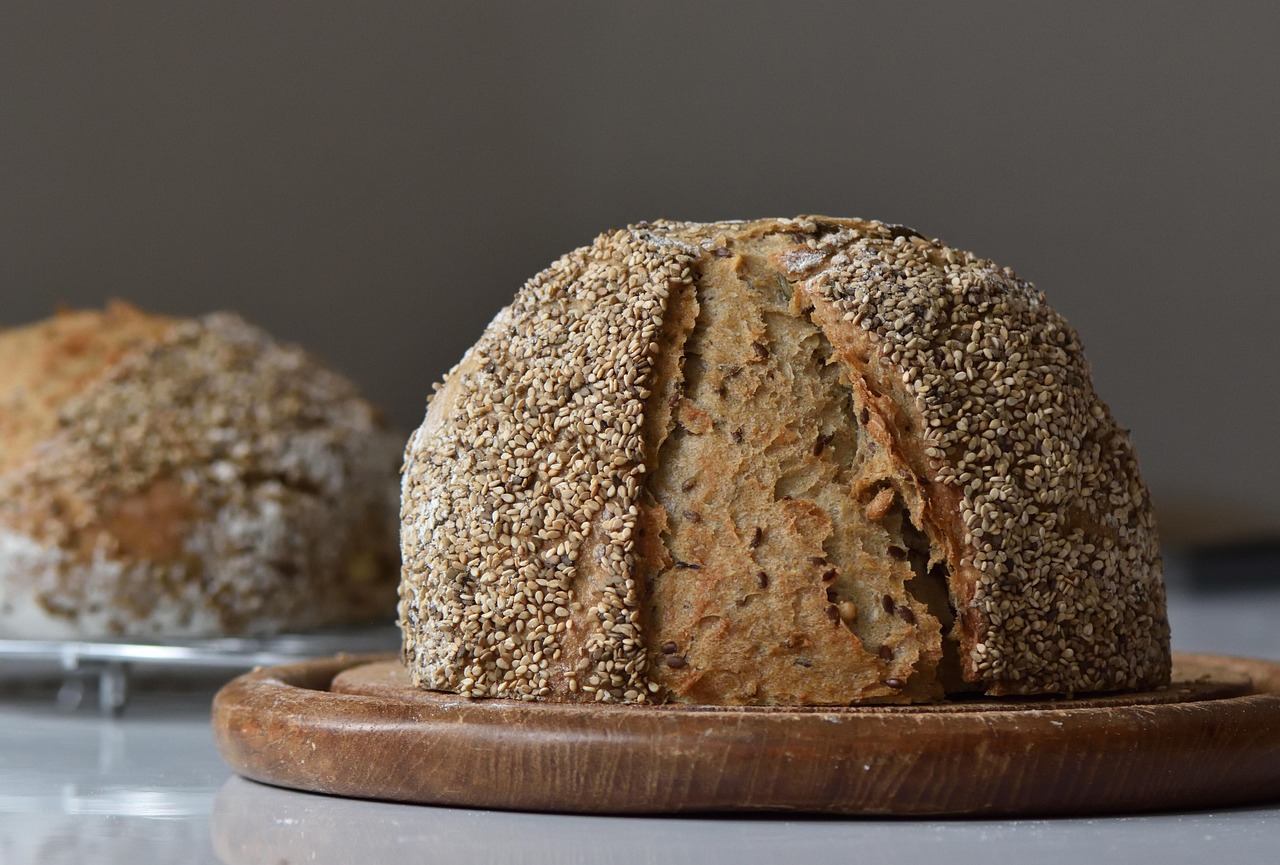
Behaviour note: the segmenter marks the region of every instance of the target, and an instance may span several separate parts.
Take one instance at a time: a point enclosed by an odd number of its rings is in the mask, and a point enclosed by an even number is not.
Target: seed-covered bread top
[[[193,320],[168,319],[116,303],[104,311],[66,312],[37,325],[0,332],[0,636],[48,638],[123,635],[189,636],[271,632],[389,616],[394,603],[397,437],[347,380],[230,314]]]
[[[826,704],[925,701],[968,689],[993,694],[1069,693],[1157,686],[1169,678],[1168,634],[1154,520],[1127,436],[1095,394],[1078,338],[1032,286],[1005,269],[904,228],[868,221],[807,217],[742,223],[652,223],[602,236],[532,279],[446,379],[409,444],[403,481],[401,617],[406,663],[419,685],[477,696],[643,702]]]
[[[35,325],[0,332],[0,432],[0,473],[28,458],[34,448],[57,431],[61,406],[91,383],[99,381],[116,362],[143,343],[156,340],[175,323],[173,319],[144,313],[128,304],[113,302],[103,311],[66,311]]]

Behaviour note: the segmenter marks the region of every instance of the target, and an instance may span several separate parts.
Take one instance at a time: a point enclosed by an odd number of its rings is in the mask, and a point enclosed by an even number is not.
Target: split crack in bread
[[[0,332],[0,637],[52,639],[121,636],[179,637],[269,633],[390,617],[395,604],[397,472],[403,441],[347,381],[296,348],[283,345],[231,314],[215,314],[192,320],[157,317],[117,302],[104,311],[67,312],[35,325]]]
[[[572,701],[822,705],[935,701],[953,693],[1058,694],[1156,687],[1170,680],[1169,636],[1154,516],[1127,437],[1095,394],[1077,336],[1037,290],[1006,269],[900,226],[860,220],[805,217],[748,222],[640,224],[596,239],[530,280],[432,395],[424,422],[408,443],[402,486],[400,619],[404,660],[417,686],[473,696]]]

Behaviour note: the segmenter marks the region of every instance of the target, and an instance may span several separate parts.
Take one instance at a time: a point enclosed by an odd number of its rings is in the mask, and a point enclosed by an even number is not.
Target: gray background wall
[[[1084,336],[1101,392],[1133,434],[1171,542],[1280,537],[1280,460],[1276,453],[1279,304],[1271,257],[1280,226],[1280,5],[1223,3],[909,4],[803,3],[36,3],[0,5],[0,322],[11,326],[46,316],[59,302],[85,306],[118,296],[170,314],[231,308],[349,372],[407,428],[419,421],[427,392],[525,278],[603,229],[655,217],[702,219],[823,213],[897,220],[1010,265],[1035,281]]]

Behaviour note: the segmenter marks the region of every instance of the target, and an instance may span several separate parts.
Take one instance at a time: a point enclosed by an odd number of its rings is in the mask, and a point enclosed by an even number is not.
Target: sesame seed
[[[90,369],[78,370],[52,413],[38,382],[14,382],[8,354],[0,362],[0,507],[0,534],[16,533],[40,550],[41,568],[33,572],[31,557],[0,557],[0,607],[7,607],[19,585],[40,610],[85,637],[97,634],[186,636],[304,629],[380,615],[395,595],[395,486],[402,440],[359,395],[354,385],[294,346],[286,346],[231,313],[177,321],[149,315],[122,304],[112,304],[103,312],[69,312],[27,328],[4,331],[3,339],[28,344],[24,337],[58,340],[57,352],[107,350]],[[132,521],[156,507],[163,507],[161,525],[137,524],[149,542],[139,550],[112,527],[137,506]],[[23,446],[23,429],[37,403],[50,425],[33,429],[36,453]],[[64,378],[71,373],[60,364],[48,371]]]
[[[795,235],[793,284],[818,319],[825,315],[862,341],[884,373],[873,384],[919,420],[918,479],[924,496],[954,496],[954,524],[928,529],[953,535],[946,563],[951,581],[966,583],[975,643],[967,659],[989,687],[1006,692],[1081,691],[1159,681],[1168,671],[1168,643],[1154,519],[1131,446],[1094,393],[1078,338],[1037,289],[1006,268],[902,228],[873,222],[804,220],[749,223],[750,230]],[[652,692],[644,674],[644,634],[632,577],[640,551],[634,509],[645,483],[643,430],[649,392],[671,399],[651,373],[670,285],[690,284],[708,256],[730,257],[730,236],[744,226],[657,222],[605,235],[533,278],[433,399],[449,399],[448,422],[414,438],[406,465],[405,585],[401,605],[407,656],[432,686],[460,689],[469,654],[500,621],[519,646],[538,633],[558,645],[560,611],[574,602],[574,578],[586,556],[614,583],[581,619],[590,668],[601,674],[596,698],[624,702]],[[872,523],[891,518],[896,493],[886,488],[872,495],[863,512]],[[546,598],[515,600],[517,575],[548,580]],[[487,661],[467,690],[495,694],[501,670]],[[547,655],[526,668],[530,692],[539,694],[549,673]],[[909,623],[915,612],[888,599],[887,609]],[[750,347],[758,361],[771,356],[766,340]],[[832,441],[816,437],[812,453],[827,455]],[[879,374],[861,367],[842,371],[852,379]],[[908,549],[894,545],[888,555],[906,561]],[[759,548],[764,533],[754,529],[747,546]],[[870,423],[868,407],[858,404],[860,423]],[[474,586],[461,580],[475,563]],[[697,570],[698,565],[676,560],[675,568]]]

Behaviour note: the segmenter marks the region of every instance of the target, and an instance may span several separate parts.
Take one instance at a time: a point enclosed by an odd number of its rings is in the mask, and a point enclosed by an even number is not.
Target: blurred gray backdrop
[[[526,277],[603,229],[654,218],[707,219],[824,213],[896,220],[1012,266],[1037,283],[1083,335],[1101,393],[1133,435],[1159,507],[1165,538],[1173,543],[1280,538],[1280,459],[1277,455],[1280,302],[1270,259],[1280,224],[1280,5],[1219,3],[628,3],[6,3],[0,7],[0,324],[13,325],[47,316],[57,304],[94,305],[116,296],[168,314],[232,309],[348,372],[407,429],[419,421],[428,391]]]

